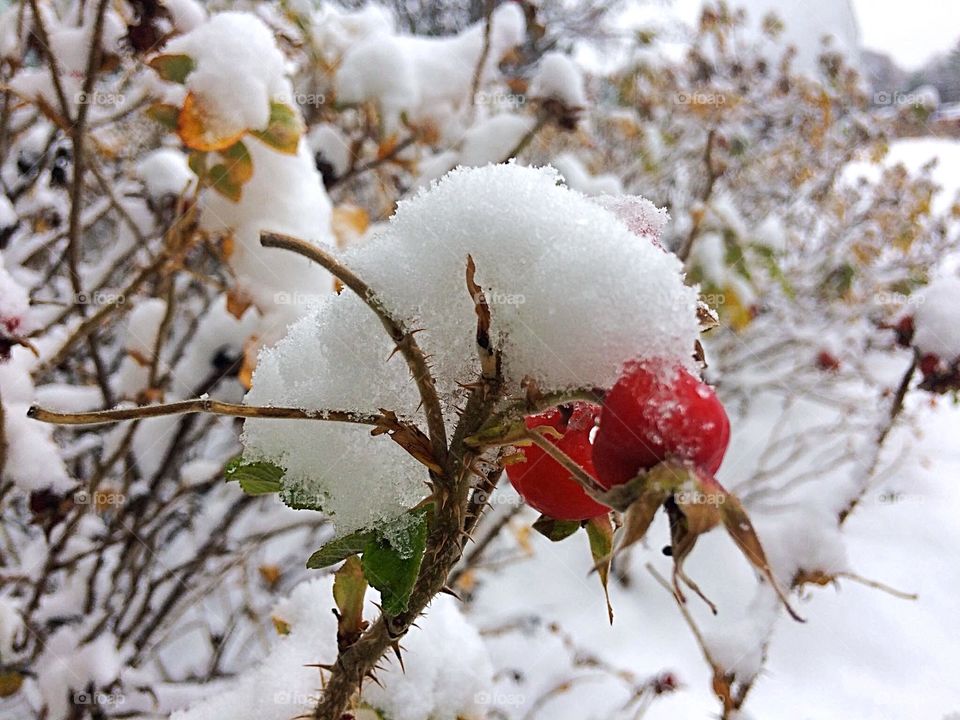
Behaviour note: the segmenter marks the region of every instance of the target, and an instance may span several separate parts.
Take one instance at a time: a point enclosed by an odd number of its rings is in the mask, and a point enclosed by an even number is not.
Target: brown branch
[[[445,466],[448,452],[446,431],[443,413],[433,378],[427,363],[426,357],[414,338],[414,333],[406,329],[400,321],[394,318],[384,304],[367,284],[335,257],[323,249],[299,239],[277,233],[262,232],[261,243],[264,247],[284,249],[301,255],[322,266],[360,297],[378,317],[403,357],[418,388],[423,406],[433,453],[441,466]]]
[[[344,411],[328,410],[309,410],[287,407],[252,406],[224,402],[208,398],[193,399],[162,404],[84,412],[57,412],[34,405],[27,411],[27,416],[38,421],[52,424],[85,426],[193,413],[202,413],[225,416],[262,419],[298,419],[340,422],[379,426],[383,424],[385,416],[377,414],[362,414]]]
[[[716,136],[716,130],[712,128],[708,132],[706,146],[704,153],[704,162],[707,172],[707,182],[699,198],[701,203],[706,203],[712,195],[716,181],[722,173],[716,170],[713,163],[713,152]],[[702,214],[698,213],[693,215],[690,231],[676,254],[681,261],[685,262],[689,256],[699,232],[702,222]]]

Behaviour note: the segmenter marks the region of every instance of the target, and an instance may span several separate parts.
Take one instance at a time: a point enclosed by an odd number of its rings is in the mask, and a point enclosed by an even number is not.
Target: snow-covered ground
[[[844,580],[839,591],[829,587],[813,589],[798,606],[806,624],[779,619],[767,664],[745,706],[750,717],[789,720],[943,718],[960,711],[960,691],[954,673],[960,661],[960,618],[955,611],[960,575],[954,549],[960,544],[960,485],[959,408],[942,401],[936,407],[922,408],[919,417],[923,430],[895,476],[878,485],[845,528],[850,564],[863,576],[920,595],[916,601],[903,600],[878,590]],[[585,538],[575,536],[555,545],[536,535],[532,539],[534,555],[486,578],[471,617],[488,632],[534,613],[562,627],[578,646],[642,677],[672,670],[684,688],[653,703],[645,719],[714,718],[718,704],[710,689],[710,673],[672,598],[643,567],[650,562],[666,576],[671,563],[658,552],[669,536],[663,519],[650,530],[648,547],[631,555],[631,587],[612,584],[611,597],[616,617],[609,627],[599,583],[588,574],[591,564]],[[518,685],[502,675],[495,694],[512,717],[525,717],[513,704],[527,710],[542,692],[574,675],[595,678],[575,685],[530,717],[563,720],[619,717],[614,712],[630,698],[624,686],[588,668],[574,672],[557,636],[541,627],[526,634],[493,635],[487,639],[497,666],[523,663],[522,671],[531,684]],[[720,607],[719,623],[735,633],[743,619],[737,615],[734,589],[752,581],[750,569],[741,561],[729,563],[731,547],[721,531],[703,537],[689,564],[689,572]],[[911,434],[903,428],[894,443]]]

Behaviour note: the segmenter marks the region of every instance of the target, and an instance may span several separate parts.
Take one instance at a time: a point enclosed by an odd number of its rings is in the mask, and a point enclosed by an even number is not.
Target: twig
[[[264,419],[293,419],[316,420],[351,423],[375,426],[382,425],[386,417],[382,415],[357,413],[333,410],[309,410],[287,407],[252,406],[224,402],[208,398],[193,399],[162,404],[84,412],[57,412],[34,405],[27,411],[27,416],[41,422],[63,425],[95,425],[124,421],[194,413],[202,413],[225,416]]]

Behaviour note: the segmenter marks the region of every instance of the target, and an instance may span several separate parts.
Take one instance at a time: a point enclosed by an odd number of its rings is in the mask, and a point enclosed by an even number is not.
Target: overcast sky
[[[858,16],[863,46],[868,48],[888,52],[903,68],[913,69],[922,64],[935,53],[948,51],[960,38],[960,4],[955,0],[852,0]]]

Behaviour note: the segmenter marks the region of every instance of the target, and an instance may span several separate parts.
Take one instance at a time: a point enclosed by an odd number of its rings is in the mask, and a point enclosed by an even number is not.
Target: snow
[[[563,53],[553,51],[546,53],[542,57],[529,89],[529,94],[535,98],[556,100],[569,108],[581,108],[587,106],[587,101],[583,77],[581,71],[570,57]]]
[[[12,204],[5,194],[0,196],[0,228],[7,228],[13,226],[19,220]]]
[[[348,169],[350,162],[350,146],[348,138],[336,125],[329,123],[320,123],[312,126],[308,134],[308,143],[312,151],[321,155],[332,167],[337,177],[342,176]]]
[[[162,0],[162,4],[169,12],[175,29],[181,33],[186,33],[193,30],[204,22],[207,16],[206,12],[201,5],[193,0]]]
[[[263,316],[258,335],[263,342],[271,342],[281,335],[286,326],[303,314],[303,306],[334,289],[328,274],[313,263],[286,251],[262,248],[259,235],[264,231],[282,232],[316,244],[333,244],[330,222],[331,207],[306,139],[302,137],[296,155],[283,154],[256,140],[244,142],[253,161],[253,177],[243,185],[241,200],[237,203],[211,190],[203,191],[201,201],[201,225],[207,230],[232,233],[235,242],[229,261],[243,291],[250,297]],[[226,12],[217,15],[191,32],[171,41],[163,52],[188,54],[195,59],[197,68],[187,76],[187,88],[202,97],[205,108],[225,133],[250,128],[266,127],[271,99],[293,96],[283,57],[269,29],[258,19],[247,13]],[[172,157],[164,157],[164,173],[175,173]]]
[[[283,720],[312,712],[321,688],[319,669],[307,665],[333,662],[336,657],[336,621],[333,614],[332,574],[301,583],[273,609],[272,618],[289,626],[289,633],[275,638],[271,648],[261,664],[247,671],[214,694],[171,716],[171,720],[212,720],[228,717],[238,720]],[[403,640],[405,673],[390,659],[377,674],[383,689],[370,682],[364,685],[362,700],[395,720],[429,720],[459,717],[469,720],[481,717],[475,698],[492,683],[492,667],[480,635],[466,622],[452,597],[439,596]],[[368,590],[365,606],[365,617],[375,616],[376,591]]]
[[[960,325],[957,321],[957,311],[960,306],[960,277],[946,277],[934,281],[915,298],[916,308],[914,315],[915,334],[913,343],[924,353],[932,353],[949,363],[960,357]]]
[[[560,173],[568,187],[588,195],[600,195],[619,196],[623,191],[622,182],[614,175],[608,173],[592,176],[580,159],[571,153],[561,153],[551,163]]]
[[[593,202],[608,210],[618,217],[634,235],[645,239],[660,247],[660,238],[670,218],[669,214],[665,208],[658,208],[648,200],[638,195],[609,194],[592,197]]]
[[[170,148],[161,148],[146,155],[137,165],[137,174],[144,183],[148,194],[155,199],[159,199],[166,195],[178,196],[186,190],[190,189],[196,182],[196,177],[188,167],[186,156],[178,150]]]
[[[492,162],[502,162],[510,159],[513,152],[526,134],[530,132],[536,122],[530,117],[504,113],[492,117],[475,125],[465,134],[457,162],[458,166],[477,167]]]
[[[343,103],[378,102],[384,114],[388,130],[396,129],[401,111],[409,113],[413,119],[442,116],[446,109],[465,104],[473,84],[473,78],[483,50],[484,22],[480,21],[453,36],[436,38],[392,34],[382,23],[363,23],[362,39],[346,49],[336,74],[335,85],[337,99]],[[485,66],[481,70],[481,82],[490,77],[506,51],[522,42],[525,24],[522,10],[516,3],[504,3],[497,7],[491,18],[490,46]]]
[[[285,77],[284,57],[277,47],[272,32],[258,19],[249,13],[225,12],[216,15],[187,34],[173,39],[164,47],[163,54],[186,54],[195,60],[196,67],[186,78],[186,87],[200,99],[210,128],[220,136],[229,136],[247,129],[261,130],[266,128],[269,118],[269,104],[272,99],[292,95],[289,83]]]
[[[0,596],[0,657],[11,657],[13,653],[13,645],[25,628],[20,613],[19,603],[13,598],[9,596]]]
[[[491,339],[502,351],[506,389],[517,395],[524,377],[535,378],[543,391],[612,386],[625,362],[635,358],[666,357],[688,366],[697,331],[696,290],[683,284],[680,261],[649,243],[640,243],[620,219],[584,196],[562,186],[555,171],[508,164],[454,170],[428,190],[400,204],[388,227],[343,255],[345,264],[366,280],[392,314],[410,327],[423,329],[416,337],[431,364],[448,425],[454,423],[465,385],[480,372],[474,336],[475,310],[464,281],[467,254],[472,255],[491,309]],[[350,293],[326,298],[278,344],[261,352],[248,403],[373,413],[384,407],[413,420],[419,415],[419,401],[405,365],[372,312]],[[426,472],[397,446],[382,437],[370,439],[366,428],[319,422],[247,420],[243,437],[247,457],[267,459],[286,468],[285,487],[319,499],[342,533],[394,517],[424,495]]]

